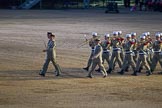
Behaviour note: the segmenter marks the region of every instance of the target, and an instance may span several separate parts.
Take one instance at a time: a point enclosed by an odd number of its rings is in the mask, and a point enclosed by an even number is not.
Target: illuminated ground
[[[162,14],[158,12],[134,12],[132,13],[126,10],[122,10],[120,14],[105,14],[103,9],[95,10],[33,10],[29,11],[9,10],[0,10],[0,84],[0,107],[3,108],[53,108],[57,107],[59,108],[63,107],[74,108],[78,107],[101,108],[162,108],[162,76],[156,74],[162,69],[158,66],[156,71],[153,76],[145,77],[145,70],[137,77],[130,76],[131,70],[123,76],[117,75],[118,67],[114,73],[108,77],[104,79],[102,77],[99,73],[94,73],[95,79],[90,79],[86,78],[87,72],[83,71],[82,69],[86,64],[90,51],[87,45],[80,47],[79,46],[84,40],[84,34],[88,34],[88,38],[91,38],[91,32],[95,31],[101,35],[101,39],[104,39],[103,34],[110,33],[115,30],[122,30],[124,34],[132,32],[137,32],[139,36],[141,33],[149,31],[153,34],[154,33],[160,31],[162,32]],[[55,33],[57,37],[57,60],[62,68],[63,74],[59,77],[54,77],[53,68],[51,64],[45,78],[40,77],[38,74],[44,62],[45,55],[42,51],[44,48],[43,40],[47,42],[46,35],[47,30]]]

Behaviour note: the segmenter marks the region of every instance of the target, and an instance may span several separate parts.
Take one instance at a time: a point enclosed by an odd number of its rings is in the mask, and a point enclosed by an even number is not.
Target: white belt
[[[113,51],[121,51],[121,48],[113,48]]]
[[[106,52],[110,52],[110,50],[103,50],[104,54]]]
[[[162,51],[158,50],[160,51],[153,51],[156,52],[160,53]]]
[[[133,52],[131,51],[128,51],[124,53],[129,54]]]
[[[120,50],[122,48],[113,48],[113,50]]]
[[[93,52],[95,49],[92,49]]]
[[[146,55],[146,53],[138,53],[141,55]]]

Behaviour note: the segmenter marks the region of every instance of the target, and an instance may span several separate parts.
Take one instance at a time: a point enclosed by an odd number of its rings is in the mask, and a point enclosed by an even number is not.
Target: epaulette
[[[137,42],[128,41],[132,44],[135,44]]]
[[[107,42],[107,44],[111,44],[111,42]]]
[[[123,41],[125,39],[121,37],[120,40]]]
[[[147,45],[148,43],[149,42],[145,42],[144,45]]]

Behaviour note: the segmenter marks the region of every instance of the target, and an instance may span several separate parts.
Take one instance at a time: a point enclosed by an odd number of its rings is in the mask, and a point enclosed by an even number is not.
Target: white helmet
[[[160,33],[156,33],[155,35],[156,37],[160,37],[162,35]]]
[[[162,36],[162,33],[160,33],[160,36]]]
[[[118,35],[118,32],[114,31],[113,34],[114,35]]]
[[[96,32],[92,32],[92,36],[97,36],[97,33]]]
[[[131,34],[126,34],[126,38],[131,38]]]
[[[122,33],[122,31],[118,31],[118,35],[121,35]]]
[[[145,39],[146,38],[143,34],[141,37],[140,35],[140,39]]]
[[[110,37],[110,34],[105,34],[105,37]]]
[[[147,36],[148,35],[146,31],[145,33],[141,34],[144,36]]]
[[[133,36],[134,36],[138,35],[134,32],[131,32],[132,37]]]
[[[151,35],[150,34],[150,32],[147,32],[147,36]]]

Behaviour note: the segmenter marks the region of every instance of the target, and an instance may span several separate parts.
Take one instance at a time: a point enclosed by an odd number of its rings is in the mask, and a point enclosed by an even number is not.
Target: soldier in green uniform
[[[158,33],[160,34],[160,39],[162,43],[162,33]],[[161,72],[158,74],[162,74],[162,70]],[[160,54],[162,57],[162,52]]]
[[[136,63],[136,67],[135,72],[131,75],[137,76],[137,72],[139,71],[141,64],[143,67],[144,65],[147,70],[146,72],[148,77],[150,75],[151,75],[150,67],[147,61],[147,54],[146,50],[147,52],[148,43],[145,39],[145,36],[140,36],[140,40],[137,44],[137,50],[139,55],[138,59]]]
[[[125,55],[122,67],[120,72],[117,72],[122,75],[124,74],[126,68],[129,67],[130,64],[131,66],[135,72],[135,64],[133,58],[133,54],[132,56],[133,52],[133,47],[135,43],[136,42],[132,42],[131,38],[131,34],[127,34],[126,37],[126,41],[123,45],[123,47],[125,51]]]
[[[121,47],[120,57],[123,62],[124,59],[124,51],[122,45],[124,42],[124,38],[122,36],[122,31],[118,31],[118,37],[120,40],[120,49]]]
[[[93,37],[89,40],[89,45],[91,48],[91,52],[90,56],[88,60],[87,67],[83,68],[84,70],[88,71],[90,66],[91,66],[92,62],[92,58],[94,50],[95,45],[95,41],[93,41],[97,38],[97,34],[98,33],[94,32],[92,34]]]
[[[44,64],[42,69],[39,74],[40,75],[44,77],[48,68],[49,62],[51,61],[52,62],[54,67],[55,67],[56,71],[56,76],[59,76],[61,72],[60,68],[56,61],[56,48],[55,35],[54,36],[51,32],[47,32],[47,36],[49,40],[47,46],[48,47],[44,50],[42,51],[47,53],[46,60]]]
[[[120,47],[120,41],[121,41],[119,37],[118,39],[118,32],[113,32],[113,39],[111,40],[112,54],[110,62],[108,71],[106,72],[110,74],[112,71],[114,67],[115,61],[116,61],[121,69],[122,66],[122,61],[120,57],[121,48]]]
[[[111,55],[110,49],[111,49],[110,45],[111,41],[110,38],[110,34],[105,34],[105,37],[104,35],[105,40],[101,42],[101,45],[103,49],[102,57],[103,63],[104,65],[105,59],[109,67],[110,60],[109,59]],[[96,70],[94,71],[100,72],[100,68],[99,68]]]
[[[153,44],[152,40],[150,36],[150,32],[146,32],[146,40],[148,43],[148,47],[147,54],[148,52],[147,61],[151,67],[153,55],[152,48],[152,44]]]
[[[107,73],[102,63],[102,52],[103,50],[100,44],[100,39],[95,39],[95,47],[92,57],[93,62],[92,63],[92,68],[90,72],[89,72],[87,77],[92,78],[92,76],[93,78],[92,73],[95,69],[97,65],[98,65],[103,75],[103,77],[104,79],[107,75]]]
[[[111,45],[110,35],[109,34],[105,34],[105,40],[102,42],[101,43],[102,49],[103,47],[103,52],[102,56],[103,64],[104,64],[105,59],[107,63],[109,66],[110,61],[109,60],[110,54],[111,56],[110,51],[111,48],[110,43]]]
[[[162,41],[160,39],[160,35],[158,32],[156,35],[155,33],[156,39],[153,44],[153,52],[154,52],[153,56],[153,60],[151,66],[151,71],[153,72],[155,69],[158,62],[159,62],[160,66],[161,64],[161,70],[162,68]]]
[[[138,35],[134,32],[131,33],[132,42],[134,42],[133,47],[133,53],[134,51],[133,59],[135,63],[137,62],[137,58],[138,54],[137,53],[137,48],[136,50],[137,46],[137,40],[136,35]]]
[[[150,66],[151,66],[152,58],[152,40],[150,36],[150,32],[146,32],[142,34],[142,35],[146,37],[145,41],[147,42],[147,51],[146,49],[147,57],[147,61],[149,65]],[[139,71],[138,70],[139,74],[143,68],[143,65],[141,65]]]

